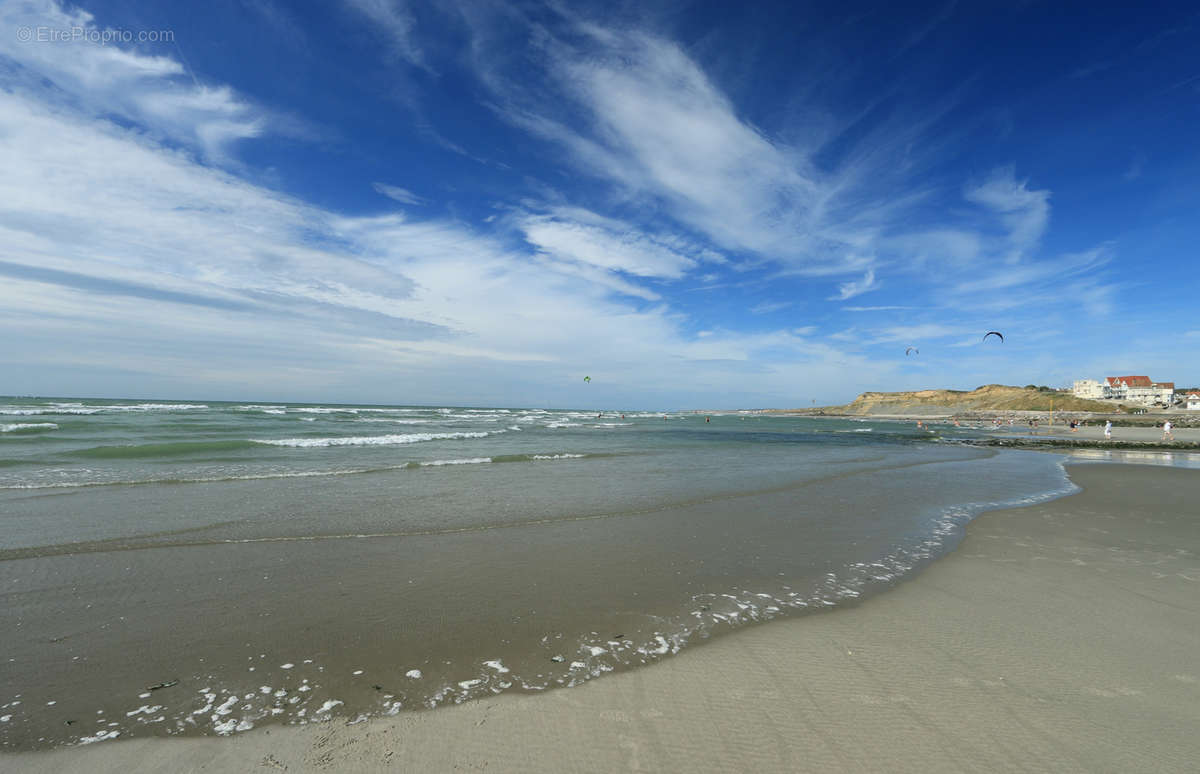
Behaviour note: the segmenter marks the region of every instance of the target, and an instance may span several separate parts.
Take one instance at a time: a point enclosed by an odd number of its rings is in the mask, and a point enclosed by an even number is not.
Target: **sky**
[[[970,389],[986,383],[1068,385],[1076,379],[1131,373],[1200,386],[1200,12],[1188,3],[954,2],[533,2],[369,0],[213,0],[205,3],[0,1],[0,394],[650,409],[794,407],[843,403],[864,390]]]

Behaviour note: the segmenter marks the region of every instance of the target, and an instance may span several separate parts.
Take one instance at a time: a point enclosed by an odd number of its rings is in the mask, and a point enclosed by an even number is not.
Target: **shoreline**
[[[663,662],[543,695],[502,695],[448,707],[349,725],[343,720],[300,727],[273,728],[230,738],[137,739],[3,756],[7,769],[23,771],[240,771],[255,769],[379,771],[481,769],[496,771],[725,770],[799,771],[1052,769],[1063,771],[1130,770],[1185,771],[1200,755],[1200,675],[1194,655],[1199,649],[1200,524],[1189,513],[1200,495],[1200,477],[1190,470],[1086,463],[1068,468],[1083,492],[1027,508],[987,512],[970,523],[959,547],[898,587],[850,608],[752,627],[687,650]]]

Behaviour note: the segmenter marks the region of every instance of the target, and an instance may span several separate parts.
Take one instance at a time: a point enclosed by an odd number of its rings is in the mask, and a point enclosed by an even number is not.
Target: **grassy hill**
[[[1068,394],[995,384],[982,386],[972,391],[944,390],[935,389],[905,392],[865,392],[850,403],[840,407],[828,407],[824,411],[857,415],[892,414],[953,413],[963,411],[1047,411],[1052,408],[1057,411],[1081,411],[1110,413],[1117,409],[1113,403],[1080,399]]]

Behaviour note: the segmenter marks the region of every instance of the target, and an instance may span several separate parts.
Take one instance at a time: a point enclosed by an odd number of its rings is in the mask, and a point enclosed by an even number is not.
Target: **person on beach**
[[[1107,420],[1104,429],[1104,435],[1106,440],[1111,440],[1112,430],[1112,424],[1111,420]]]
[[[1167,441],[1173,441],[1172,424],[1169,420],[1163,422],[1162,431],[1162,440]]]

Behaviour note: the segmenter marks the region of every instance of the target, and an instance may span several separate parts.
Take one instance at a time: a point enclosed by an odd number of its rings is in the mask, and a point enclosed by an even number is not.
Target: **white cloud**
[[[501,215],[481,231],[451,219],[347,216],[255,185],[212,163],[226,161],[239,140],[278,131],[276,120],[225,85],[197,83],[176,60],[117,47],[19,48],[11,38],[0,42],[0,54],[18,63],[0,74],[0,275],[0,336],[10,344],[0,358],[15,374],[23,363],[73,370],[82,380],[109,367],[182,386],[223,384],[231,391],[295,389],[355,399],[569,404],[581,398],[565,389],[576,371],[607,372],[605,400],[672,401],[723,395],[793,396],[797,386],[832,395],[846,382],[885,383],[895,366],[853,354],[853,348],[950,336],[974,326],[928,324],[842,331],[815,342],[815,325],[747,334],[727,328],[738,323],[682,312],[663,297],[674,284],[717,283],[769,262],[775,275],[740,274],[731,279],[847,277],[831,300],[843,301],[880,288],[876,270],[896,276],[923,260],[945,267],[932,284],[940,304],[1026,315],[1068,303],[1099,313],[1112,308],[1115,287],[1103,278],[1108,252],[1031,261],[1049,219],[1049,196],[1003,170],[965,193],[984,213],[980,223],[899,230],[894,193],[871,178],[888,152],[852,154],[842,167],[817,171],[809,160],[817,146],[789,145],[751,125],[680,46],[657,37],[584,29],[588,47],[574,49],[552,39],[543,50],[553,76],[525,91],[508,81],[497,87],[497,112],[569,150],[574,163],[614,186],[587,186],[589,208],[618,200],[629,222],[574,205],[500,202]],[[363,15],[389,14],[401,59],[428,67],[407,5],[359,2]],[[56,24],[96,24],[87,14],[42,1],[0,7],[4,27],[41,14]],[[380,181],[373,188],[403,204],[425,203],[412,191]],[[543,88],[570,97],[565,109],[546,104]],[[762,301],[750,310],[761,315],[792,303]],[[901,311],[914,307],[883,304],[845,311]],[[926,276],[899,301],[930,287]]]
[[[840,284],[838,295],[829,297],[829,300],[845,300],[876,289],[882,285],[876,279],[874,269],[868,269],[861,280],[857,281],[851,281]]]
[[[1017,289],[1029,289],[1034,286],[1048,286],[1070,299],[1079,287],[1078,282],[1094,279],[1113,257],[1110,249],[1102,247],[1082,252],[1015,266],[1007,265],[996,267],[976,275],[971,279],[957,283],[952,289],[954,293],[972,297],[981,301],[978,294]]]
[[[527,241],[542,253],[557,260],[585,264],[609,271],[619,271],[636,276],[677,279],[696,266],[698,261],[649,236],[630,229],[613,228],[595,221],[585,222],[552,216],[530,216],[520,219],[519,225]]]
[[[923,324],[891,326],[874,332],[871,337],[877,342],[903,342],[907,344],[950,336],[962,332],[960,328],[934,323],[927,323]]]
[[[937,270],[928,263],[934,262],[956,266],[970,265],[979,259],[984,253],[984,241],[979,233],[967,229],[943,227],[891,237],[884,241],[884,247],[897,252],[924,270]]]
[[[383,195],[403,204],[416,205],[423,205],[427,201],[408,190],[397,186],[377,182],[373,184],[374,190]]]
[[[1027,181],[1016,181],[1013,167],[1004,167],[994,171],[990,178],[979,184],[967,187],[963,195],[969,200],[1000,214],[1007,227],[1011,251],[1008,256],[1010,261],[1016,261],[1028,255],[1039,243],[1048,223],[1050,210],[1048,190],[1029,190]]]
[[[890,311],[905,310],[909,310],[917,307],[897,305],[881,305],[879,306],[846,306],[842,307],[842,311],[861,312]]]
[[[861,154],[834,175],[823,174],[808,160],[819,148],[796,148],[769,137],[738,115],[737,108],[678,45],[662,38],[635,31],[612,32],[594,25],[577,24],[570,45],[539,28],[549,78],[530,85],[528,78],[503,77],[504,52],[494,51],[483,21],[476,24],[478,74],[498,97],[497,111],[507,121],[564,148],[571,163],[616,186],[634,198],[751,263],[778,262],[793,269],[834,274],[857,270],[846,265],[848,252],[869,250],[888,214],[909,202],[904,196],[872,196],[861,188],[875,166],[886,166],[885,154]]]
[[[366,18],[387,40],[393,54],[413,65],[423,68],[427,67],[422,49],[415,34],[416,20],[410,8],[405,0],[344,0],[346,5]]]
[[[749,309],[751,313],[756,315],[767,314],[782,310],[791,306],[793,302],[789,301],[772,302],[763,300]]]
[[[0,5],[0,27],[11,32],[0,36],[0,53],[20,65],[13,83],[26,92],[84,108],[90,112],[121,115],[171,140],[193,147],[210,159],[226,160],[231,142],[261,135],[269,118],[225,86],[204,86],[186,77],[184,67],[172,58],[139,53],[94,40],[88,35],[103,31],[88,12],[64,7],[55,0],[28,0]],[[77,39],[21,41],[12,31],[20,28],[55,30],[59,31],[77,28],[87,33]],[[44,80],[54,85],[47,89]]]
[[[219,387],[233,394],[339,394],[348,399],[534,401],[526,390],[533,384],[563,385],[572,371],[604,363],[629,400],[684,400],[679,384],[701,384],[706,395],[747,392],[744,371],[749,362],[758,370],[752,394],[789,395],[799,375],[779,361],[802,360],[830,381],[843,354],[788,333],[744,335],[720,330],[702,340],[686,335],[687,320],[662,304],[641,310],[620,300],[627,294],[655,299],[629,279],[670,278],[702,260],[680,253],[683,241],[657,241],[635,232],[614,266],[538,257],[450,221],[413,221],[397,214],[367,218],[340,216],[250,184],[104,120],[38,104],[26,96],[0,92],[0,157],[1,243],[0,328],[6,341],[5,364],[73,369],[81,391],[103,370],[139,375],[136,382],[204,392]],[[470,394],[482,377],[511,387]],[[552,386],[549,400],[569,405],[572,394]],[[581,224],[615,240],[604,226],[552,218],[550,222]]]

